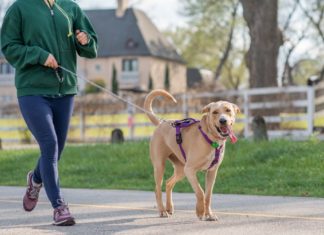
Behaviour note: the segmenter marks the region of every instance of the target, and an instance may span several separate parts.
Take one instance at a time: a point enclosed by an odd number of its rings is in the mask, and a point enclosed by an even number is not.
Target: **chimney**
[[[128,0],[117,0],[118,2],[118,8],[116,10],[116,16],[120,18],[124,16],[124,14],[128,7]]]

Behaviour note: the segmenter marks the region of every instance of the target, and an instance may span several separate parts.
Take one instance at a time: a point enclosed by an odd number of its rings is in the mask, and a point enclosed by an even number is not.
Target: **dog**
[[[212,213],[211,206],[211,200],[213,188],[219,166],[220,166],[224,156],[226,138],[229,137],[232,142],[236,142],[236,138],[232,130],[236,115],[240,112],[239,107],[232,103],[224,101],[212,102],[205,106],[202,110],[203,115],[200,121],[196,121],[189,126],[181,129],[182,144],[179,144],[181,138],[176,138],[175,121],[173,120],[160,121],[152,109],[152,104],[155,98],[160,96],[176,103],[176,99],[168,92],[162,89],[158,89],[150,92],[146,97],[144,103],[144,108],[148,117],[153,124],[157,126],[151,138],[150,145],[150,158],[154,169],[155,191],[157,205],[160,217],[168,217],[174,213],[174,208],[172,198],[172,191],[176,183],[181,180],[186,176],[192,187],[196,196],[196,215],[201,220],[213,221],[217,220],[217,216]],[[164,207],[162,199],[162,186],[165,167],[167,159],[171,162],[174,168],[173,176],[166,181],[166,206]],[[206,170],[205,192],[201,187],[195,173]],[[218,158],[215,165],[217,150],[218,152]],[[207,139],[215,143],[208,142]],[[181,147],[184,151],[182,153]],[[222,147],[216,147],[217,145]]]

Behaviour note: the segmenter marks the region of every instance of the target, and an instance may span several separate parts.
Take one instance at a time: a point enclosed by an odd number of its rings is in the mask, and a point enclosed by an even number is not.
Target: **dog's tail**
[[[161,89],[157,89],[152,91],[146,96],[144,103],[144,108],[150,113],[146,113],[148,117],[154,125],[159,125],[160,123],[159,119],[157,117],[153,111],[152,109],[152,105],[153,101],[156,97],[161,96],[165,98],[167,98],[167,100],[172,101],[175,103],[177,103],[176,99],[169,93],[166,91]]]

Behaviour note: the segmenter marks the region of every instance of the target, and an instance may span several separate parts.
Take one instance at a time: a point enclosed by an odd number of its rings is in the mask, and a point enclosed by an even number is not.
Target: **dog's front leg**
[[[196,203],[196,212],[197,216],[199,219],[203,219],[204,213],[204,203],[205,205],[204,198],[204,192],[201,187],[198,180],[196,175],[197,171],[196,169],[189,167],[185,166],[184,170],[185,174],[193,189],[196,195],[197,202]]]
[[[213,215],[211,208],[211,201],[213,190],[214,184],[216,179],[217,169],[216,167],[215,169],[208,171],[207,170],[205,181],[205,217],[207,221],[214,221],[218,220],[217,216],[215,215]]]

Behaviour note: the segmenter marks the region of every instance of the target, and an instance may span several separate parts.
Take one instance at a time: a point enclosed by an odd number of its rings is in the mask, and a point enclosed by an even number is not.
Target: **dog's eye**
[[[217,115],[218,113],[218,111],[213,111],[213,114]]]
[[[230,109],[226,109],[226,112],[229,113],[232,111]]]

